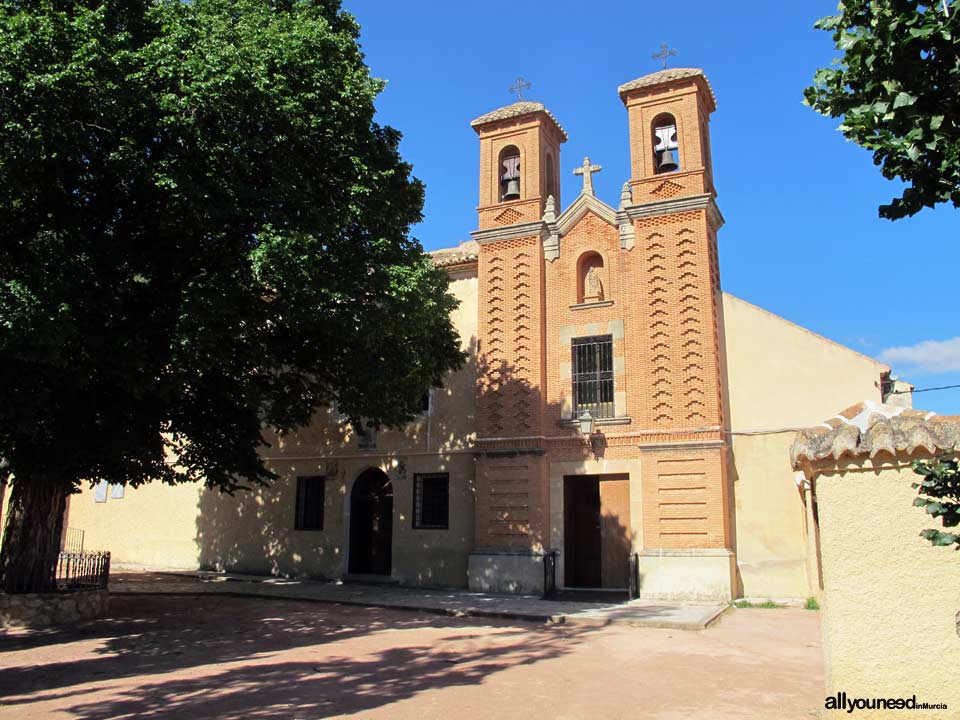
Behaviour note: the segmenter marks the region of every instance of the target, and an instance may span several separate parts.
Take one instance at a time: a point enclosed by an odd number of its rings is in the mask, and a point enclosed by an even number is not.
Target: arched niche
[[[593,251],[587,251],[580,256],[577,262],[577,303],[585,303],[600,302],[608,299],[607,275],[603,257],[600,253]]]

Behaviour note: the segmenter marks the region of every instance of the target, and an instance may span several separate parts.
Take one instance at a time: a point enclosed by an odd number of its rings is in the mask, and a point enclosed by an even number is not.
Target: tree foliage
[[[464,360],[448,314],[455,306],[444,272],[435,268],[408,231],[421,217],[424,190],[398,152],[399,132],[374,122],[374,100],[384,83],[371,77],[358,46],[358,26],[335,0],[23,0],[0,5],[0,458],[13,479],[13,526],[30,519],[30,484],[70,493],[86,481],[105,479],[134,486],[155,478],[170,483],[198,480],[227,491],[272,478],[257,451],[269,429],[285,432],[308,423],[316,407],[332,403],[353,419],[398,426],[415,416],[423,393]],[[8,524],[1,562],[9,575],[29,538]]]
[[[813,85],[804,91],[805,101],[824,116],[844,118],[840,128],[845,137],[873,152],[874,162],[888,180],[898,178],[908,184],[900,197],[879,208],[880,217],[896,220],[946,201],[960,208],[960,6],[944,10],[941,2],[910,0],[845,0],[839,4],[839,14],[821,19],[815,27],[832,32],[837,49],[844,53],[834,67],[817,70]]]
[[[931,517],[940,519],[943,529],[958,528],[957,532],[947,532],[935,529],[925,529],[920,534],[935,546],[949,546],[956,545],[960,550],[960,482],[960,460],[942,458],[931,461],[913,461],[913,471],[923,478],[920,482],[911,484],[913,488],[918,489],[918,496],[914,501],[914,506],[923,508]]]

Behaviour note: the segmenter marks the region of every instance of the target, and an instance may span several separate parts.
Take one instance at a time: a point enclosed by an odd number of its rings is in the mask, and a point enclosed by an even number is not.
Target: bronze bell
[[[669,172],[677,170],[679,166],[677,162],[674,150],[670,149],[660,151],[660,155],[658,167],[658,172]]]
[[[518,178],[508,179],[505,191],[503,196],[503,200],[508,200],[519,199],[520,195],[520,184]]]

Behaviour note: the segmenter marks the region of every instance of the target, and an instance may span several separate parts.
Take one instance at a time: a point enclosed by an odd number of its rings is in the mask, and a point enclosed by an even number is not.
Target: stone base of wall
[[[39,627],[80,621],[99,617],[107,611],[109,602],[109,592],[105,590],[78,590],[76,591],[35,594],[31,593],[11,594],[0,593],[0,627]]]
[[[639,553],[639,590],[641,599],[661,600],[710,601],[731,602],[733,595],[735,572],[735,555],[728,549],[648,549]]]
[[[544,554],[527,550],[489,549],[482,549],[471,552],[468,563],[468,583],[471,591],[542,595],[544,590]]]

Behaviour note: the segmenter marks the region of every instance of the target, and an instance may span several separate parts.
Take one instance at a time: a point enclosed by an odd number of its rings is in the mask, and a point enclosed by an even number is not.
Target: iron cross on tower
[[[668,43],[662,43],[660,47],[660,52],[652,54],[652,58],[662,60],[663,69],[667,69],[667,62],[668,58],[677,55],[677,50],[669,48]]]
[[[520,76],[517,77],[514,85],[509,88],[509,93],[516,93],[518,96],[518,102],[523,102],[523,91],[531,88],[532,84]]]

